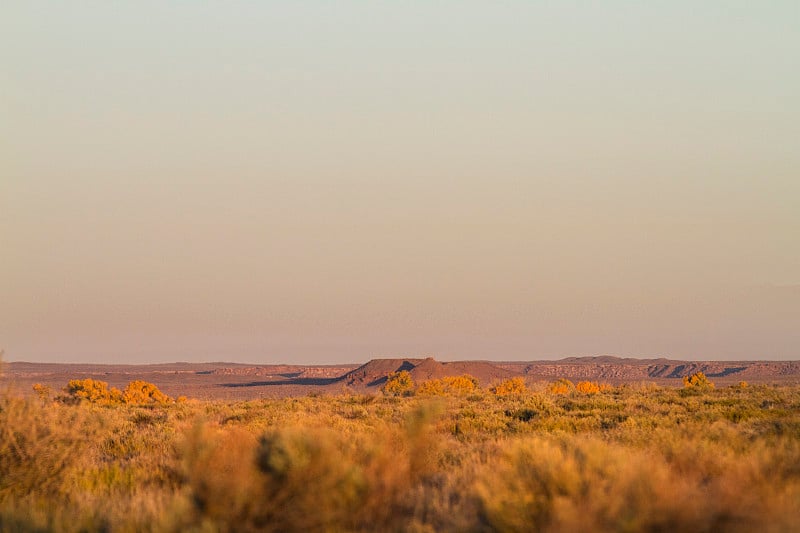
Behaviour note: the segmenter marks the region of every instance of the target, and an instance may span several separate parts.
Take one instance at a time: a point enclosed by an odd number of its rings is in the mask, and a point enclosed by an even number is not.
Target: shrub
[[[582,381],[577,383],[575,387],[576,391],[581,393],[588,394],[594,394],[599,393],[600,389],[598,384],[595,382],[586,381]]]
[[[478,476],[477,489],[480,505],[480,516],[490,531],[712,531],[713,518],[702,522],[704,508],[699,501],[700,491],[688,480],[683,479],[661,461],[655,461],[645,453],[608,445],[595,439],[573,439],[561,443],[536,438],[513,441],[506,446],[501,460],[491,460]]]
[[[389,375],[385,384],[382,389],[383,392],[388,395],[399,396],[407,396],[413,394],[414,385],[412,377],[408,371],[403,370],[398,372],[394,372]]]
[[[168,396],[159,390],[157,386],[151,383],[139,380],[136,380],[129,383],[122,394],[124,402],[128,404],[149,404],[153,403],[164,404],[169,403],[173,400]]]
[[[423,382],[418,386],[416,392],[418,395],[437,396],[441,396],[445,394],[445,387],[443,381],[439,379],[431,379]]]
[[[575,388],[574,384],[569,380],[565,378],[561,378],[554,382],[553,382],[548,385],[548,391],[553,394],[567,394],[574,390]]]
[[[515,396],[522,395],[528,392],[528,388],[527,385],[522,377],[516,377],[507,379],[496,385],[491,388],[491,392],[497,396]]]
[[[368,495],[369,486],[362,465],[355,461],[356,454],[349,453],[346,442],[332,432],[284,429],[261,436],[256,452],[256,463],[263,485],[264,495],[271,504],[271,510],[260,517],[262,522],[273,525],[280,524],[279,530],[318,530],[330,522],[345,524],[351,520]],[[308,490],[310,486],[316,487],[313,491]]]
[[[122,394],[117,388],[113,387],[109,389],[107,382],[87,378],[82,380],[78,379],[70,380],[63,391],[68,395],[66,398],[62,397],[61,400],[66,402],[75,401],[79,402],[86,401],[93,403],[108,404],[122,402]]]
[[[384,431],[376,433],[359,430],[349,435],[332,429],[315,427],[306,420],[302,425],[288,427],[281,425],[266,432],[260,438],[240,428],[219,429],[209,425],[197,425],[182,447],[183,469],[186,478],[189,506],[176,530],[213,531],[406,531],[419,502],[426,502],[421,489],[437,470],[439,439],[435,431],[435,422],[441,407],[438,403],[422,403],[405,416],[405,432],[401,424],[383,427]]]
[[[691,375],[683,377],[683,384],[685,388],[705,389],[714,387],[714,384],[707,378],[703,372],[699,371]]]
[[[479,383],[476,378],[467,374],[460,376],[448,376],[438,379],[427,380],[421,383],[417,389],[417,394],[424,395],[463,395],[472,393],[479,388]]]
[[[473,392],[480,387],[477,378],[465,373],[464,375],[447,377],[442,378],[446,385],[447,392],[458,394],[467,394]]]
[[[46,402],[50,399],[52,391],[50,387],[39,383],[37,383],[32,386],[33,390],[39,398],[41,400]]]
[[[583,381],[578,383],[575,387],[576,391],[581,393],[588,394],[595,394],[607,391],[611,389],[611,385],[604,383],[593,382],[587,381]]]
[[[96,427],[90,425],[84,410],[59,405],[45,404],[35,400],[0,396],[0,504],[10,495],[21,496],[28,494],[51,497],[59,496],[65,482],[65,472],[76,459],[82,456],[83,451],[96,435]],[[0,530],[5,530],[3,520],[0,515]]]
[[[107,382],[88,378],[81,380],[70,380],[64,390],[67,395],[57,398],[63,403],[72,403],[86,401],[101,404],[151,404],[155,403],[164,404],[172,402],[171,398],[159,390],[157,386],[148,382],[139,380],[131,381],[122,392],[114,387],[109,388]],[[46,399],[49,389],[37,383],[33,388],[41,398]]]

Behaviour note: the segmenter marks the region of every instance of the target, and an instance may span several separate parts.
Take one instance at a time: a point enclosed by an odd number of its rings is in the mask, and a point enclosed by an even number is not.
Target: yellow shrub
[[[159,390],[157,386],[151,383],[139,380],[136,380],[129,383],[122,394],[124,402],[128,404],[145,404],[154,403],[165,404],[171,402],[171,398]]]
[[[421,383],[416,392],[422,395],[457,395],[468,394],[475,391],[479,386],[478,380],[474,377],[467,374],[460,376],[448,376],[438,379],[429,380]]]
[[[382,389],[385,394],[398,396],[401,395],[409,395],[413,392],[414,386],[413,379],[408,371],[403,370],[398,372],[394,372],[389,375],[385,384]]]
[[[525,380],[521,377],[516,377],[507,379],[491,388],[492,393],[498,396],[508,396],[525,394],[528,390]]]
[[[114,387],[109,388],[107,382],[88,378],[82,380],[78,379],[70,380],[64,390],[68,396],[60,400],[73,401],[88,401],[92,403],[107,404],[121,403],[134,404],[141,404],[158,403],[163,404],[171,402],[171,398],[159,390],[157,386],[151,383],[139,380],[130,382],[123,392]],[[42,398],[46,397],[47,387],[37,384],[33,388]]]
[[[444,384],[441,380],[437,379],[433,379],[422,382],[417,388],[417,394],[421,395],[436,396],[440,396],[445,394],[445,389]]]
[[[683,376],[683,383],[684,387],[701,389],[706,388],[713,388],[714,384],[707,378],[703,372],[697,372],[689,376]]]
[[[587,381],[583,381],[578,383],[575,387],[576,391],[587,394],[596,394],[600,392],[604,392],[609,390],[612,388],[609,384],[603,383],[593,382]]]
[[[561,378],[554,382],[550,383],[548,387],[548,391],[553,394],[567,394],[574,390],[575,388],[574,384],[569,380],[565,378]]]
[[[581,393],[588,394],[596,394],[600,392],[600,386],[595,382],[586,381],[582,381],[577,383],[575,387],[576,391]]]
[[[40,383],[37,383],[32,386],[33,390],[42,401],[46,401],[50,399],[51,393],[51,387],[47,386]]]
[[[82,380],[78,379],[70,380],[64,390],[70,398],[80,401],[86,401],[104,404],[117,403],[122,400],[122,394],[117,388],[113,387],[109,389],[107,382],[87,378]]]
[[[462,394],[467,394],[475,391],[480,386],[478,381],[475,377],[465,374],[460,376],[451,376],[442,378],[446,385],[446,389],[449,393]]]

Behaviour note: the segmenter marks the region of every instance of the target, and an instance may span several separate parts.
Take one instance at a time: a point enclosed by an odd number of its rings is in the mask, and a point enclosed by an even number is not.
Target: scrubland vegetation
[[[753,531],[792,531],[800,526],[800,387],[745,386],[712,388],[707,378],[694,377],[681,390],[647,385],[614,387],[589,381],[574,385],[566,380],[529,386],[519,378],[481,388],[469,375],[416,384],[400,373],[389,378],[384,391],[370,396],[343,390],[340,395],[240,402],[173,402],[141,383],[131,385],[129,393],[109,391],[96,383],[70,383],[60,395],[43,390],[25,399],[12,390],[0,393],[0,529],[7,531]]]

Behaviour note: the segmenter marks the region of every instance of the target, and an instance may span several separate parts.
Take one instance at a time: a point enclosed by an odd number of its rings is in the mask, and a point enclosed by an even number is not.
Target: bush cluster
[[[423,396],[463,395],[472,393],[479,389],[479,383],[476,378],[467,374],[459,376],[449,376],[437,379],[433,379],[422,382],[416,389],[416,393]]]
[[[63,403],[79,403],[83,401],[102,405],[117,404],[133,404],[137,405],[150,404],[165,404],[173,402],[172,398],[160,391],[156,385],[140,380],[131,381],[122,392],[115,387],[108,387],[108,382],[87,378],[70,380],[64,390],[65,395],[56,398]],[[34,384],[33,389],[41,397],[50,392],[40,384]]]

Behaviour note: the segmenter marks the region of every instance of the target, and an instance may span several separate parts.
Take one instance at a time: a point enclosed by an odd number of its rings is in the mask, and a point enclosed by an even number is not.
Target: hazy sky
[[[0,4],[0,344],[7,360],[114,362],[196,361],[291,362],[360,362],[376,356],[432,355],[442,359],[530,359],[603,354],[704,359],[799,358],[800,345],[800,2],[310,2],[40,2],[20,0]]]

